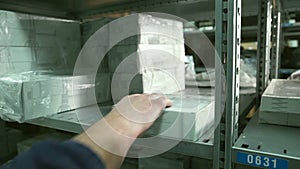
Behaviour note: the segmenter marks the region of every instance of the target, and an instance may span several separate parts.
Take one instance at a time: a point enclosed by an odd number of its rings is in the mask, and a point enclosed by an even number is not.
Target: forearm
[[[145,94],[141,95],[137,94],[138,95],[132,95],[128,97],[123,98],[108,115],[88,129],[82,134],[74,138],[74,140],[85,145],[95,152],[104,163],[107,169],[118,169],[120,166],[129,149],[138,136],[148,129],[154,122],[159,116],[161,112],[164,108],[172,105],[171,101],[165,97],[160,95],[152,94]]]
[[[104,163],[107,169],[116,169],[120,167],[129,149],[135,140],[137,136],[141,133],[142,129],[138,126],[133,126],[133,123],[128,121],[120,116],[113,116],[116,113],[114,109],[110,114],[103,119],[96,123],[91,127],[83,133],[75,137],[73,140],[85,145],[95,152]],[[121,119],[115,119],[117,118],[123,118]]]

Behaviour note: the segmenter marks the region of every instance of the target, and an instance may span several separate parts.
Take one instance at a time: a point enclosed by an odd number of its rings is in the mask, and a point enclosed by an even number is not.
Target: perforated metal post
[[[269,82],[270,74],[270,59],[271,37],[271,24],[272,18],[271,14],[272,9],[271,0],[260,0],[258,5],[259,9],[258,22],[259,20],[258,27],[258,39],[257,60],[257,90],[258,102],[259,100],[260,102],[260,98],[263,93]],[[258,103],[257,107],[259,106],[259,101]]]
[[[273,5],[273,10],[272,29],[272,40],[271,59],[271,77],[272,79],[280,77],[279,76],[280,61],[281,53],[281,44],[280,46],[281,38],[281,34],[282,30],[281,25],[281,4],[279,0],[274,2],[276,2],[277,3]]]
[[[226,102],[225,111],[221,123],[217,129],[215,133],[214,155],[214,169],[222,168],[231,169],[232,167],[232,147],[237,138],[238,134],[238,122],[239,88],[240,57],[241,25],[241,0],[223,0],[221,1],[216,1],[216,10],[215,15],[216,19],[216,37],[215,44],[218,55],[216,55],[216,60],[218,56],[224,65],[226,77]],[[216,115],[220,110],[221,100],[220,96],[225,88],[221,86],[221,79],[222,81],[220,66],[223,66],[216,61],[216,85],[215,90],[216,102],[215,107]]]

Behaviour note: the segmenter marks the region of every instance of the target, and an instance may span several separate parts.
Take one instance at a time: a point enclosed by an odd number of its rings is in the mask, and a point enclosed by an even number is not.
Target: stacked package
[[[123,40],[113,47],[110,53],[108,53],[109,63],[109,71],[112,75],[112,95],[114,100],[117,100],[128,94],[137,93],[146,93],[155,92],[167,94],[173,93],[185,89],[184,74],[184,56],[183,23],[178,21],[160,18],[149,15],[139,14],[128,19],[115,21],[110,25],[109,32],[110,37],[109,40],[110,45],[115,45],[114,43],[122,34],[131,33],[135,35]],[[118,26],[116,25],[125,25],[123,26]]]
[[[296,126],[300,127],[300,90],[300,81],[296,80],[273,79],[270,84],[267,88],[262,96],[261,105],[259,116],[259,123],[265,123],[283,125],[292,126]]]
[[[101,54],[106,56],[101,62],[107,62],[108,67],[101,66],[102,72],[109,72],[112,80],[112,93],[114,101],[120,100],[123,96],[134,93],[146,93],[150,92],[173,93],[184,89],[185,85],[184,80],[184,50],[183,27],[182,22],[174,20],[160,18],[144,14],[136,14],[116,20],[101,28],[101,33],[97,32],[88,40],[83,49],[83,54],[95,55],[108,50],[110,52]],[[95,22],[96,25],[100,23]],[[86,59],[84,62],[88,62]],[[127,38],[122,38],[127,36]]]
[[[49,69],[67,68],[71,69],[73,67],[81,47],[80,38],[80,24],[75,22],[70,22],[48,18],[24,14],[19,14],[12,12],[0,11],[0,20],[1,24],[0,35],[0,76],[7,73]]]
[[[108,74],[99,74],[95,83],[89,83],[93,77],[85,75],[79,76],[67,76],[41,75],[37,75],[36,72],[28,72],[24,73],[14,74],[0,78],[0,117],[5,120],[23,122],[26,120],[53,114],[91,105],[96,104],[95,97],[91,96],[97,96],[97,102],[103,102],[110,101],[110,92],[106,90],[109,85],[110,81]]]
[[[160,135],[162,137],[180,139],[188,140],[192,141],[196,141],[214,126],[214,106],[212,97],[195,96],[187,95],[178,95],[172,94],[167,97],[172,100],[172,107],[166,109],[162,115],[157,119],[153,125],[145,134],[152,136]]]

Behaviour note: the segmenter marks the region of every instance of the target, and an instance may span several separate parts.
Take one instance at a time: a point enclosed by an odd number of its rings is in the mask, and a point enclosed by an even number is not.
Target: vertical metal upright
[[[280,0],[277,0],[273,5],[272,25],[272,40],[271,59],[271,79],[278,78],[279,76],[280,61],[281,53],[281,44],[280,46],[281,38],[281,34],[282,30],[281,23],[281,4]]]
[[[221,168],[230,169],[232,168],[232,147],[238,136],[238,121],[239,111],[238,107],[239,103],[239,85],[240,63],[240,53],[241,31],[241,0],[215,0],[215,22],[216,30],[215,37],[216,57],[215,66],[216,72],[215,103],[215,112],[217,116],[221,109],[220,109],[222,98],[220,98],[223,88],[226,92],[226,105],[221,122],[215,131],[214,139],[214,164],[213,168],[217,169]],[[221,68],[219,68],[224,65],[226,80],[226,90],[222,85]],[[218,59],[222,61],[218,63]]]
[[[272,10],[271,12],[272,8],[271,0],[259,0],[258,3],[259,10],[258,17],[258,34],[257,38],[258,38],[257,60],[257,82],[256,86],[257,94],[257,98],[258,102],[257,107],[259,106],[259,102],[262,95],[269,82],[270,74],[270,65],[271,33],[271,27],[272,15],[271,17]]]

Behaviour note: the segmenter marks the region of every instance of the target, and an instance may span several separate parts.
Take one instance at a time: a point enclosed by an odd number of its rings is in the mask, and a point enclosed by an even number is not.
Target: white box
[[[262,97],[260,110],[259,115],[259,122],[262,123],[274,124],[290,126],[296,126],[300,127],[300,90],[300,81],[294,80],[273,79],[270,84],[265,91]]]
[[[299,114],[283,112],[274,112],[260,111],[259,114],[259,123],[274,124],[280,125],[291,126],[300,127],[300,116]]]
[[[3,76],[6,74],[11,74],[19,72],[24,72],[29,71],[33,69],[37,68],[37,67],[34,62],[12,62],[14,63],[10,62],[2,63],[0,61],[0,75]]]
[[[163,69],[175,67],[184,65],[184,56],[185,58],[184,49],[184,45],[155,45],[139,44],[137,45],[126,45],[116,46],[108,53],[109,65],[109,71],[112,73],[116,71],[119,73],[142,73],[146,69],[150,68],[151,69]]]
[[[28,29],[32,29],[33,26],[31,21],[33,20],[33,16],[28,14],[21,14],[13,12],[8,11],[4,11],[0,10],[0,19],[2,22],[2,26],[4,26],[4,28],[17,28]]]
[[[27,46],[50,47],[63,47],[61,48],[69,47],[73,47],[77,48],[81,46],[80,39],[81,41],[80,30],[80,22],[73,22],[57,19],[45,17],[17,13],[5,11],[0,11],[0,17],[2,29],[0,32],[1,37],[0,42],[0,46]]]
[[[6,33],[0,33],[1,37],[0,42],[0,46],[5,46],[10,47],[8,46],[21,47],[46,47],[67,48],[80,48],[80,36],[78,36],[77,38],[75,34],[57,35],[56,32],[52,35],[53,34],[46,34],[38,33],[34,31],[24,29],[8,28]],[[80,34],[79,30],[78,32],[73,32]],[[76,37],[76,39],[73,38]]]
[[[84,75],[80,76],[74,76],[36,75],[32,72],[27,74],[18,74],[7,77],[0,78],[0,104],[4,110],[0,114],[3,120],[23,122],[27,120],[43,116],[49,115],[90,105],[95,104],[93,96],[97,97],[99,101],[104,102],[110,100],[107,90],[109,82],[109,74],[100,74],[95,84],[91,76]],[[95,94],[95,88],[97,89],[96,92]]]
[[[166,95],[172,100],[173,104],[171,108],[166,109],[162,115],[146,133],[146,135],[157,136],[155,135],[161,134],[161,137],[165,137],[178,139],[182,139],[186,140],[195,141],[205,134],[208,130],[212,128],[214,124],[214,106],[213,102],[212,97],[207,97],[180,95]]]
[[[145,44],[175,44],[183,42],[183,23],[179,21],[168,19],[161,18],[157,17],[147,14],[136,14],[116,20],[110,23],[109,34],[109,41],[111,46],[116,45],[120,39],[120,37],[129,36],[132,40],[127,39],[119,44],[140,44],[138,43]],[[131,37],[133,35],[140,35],[140,37]]]
[[[128,94],[143,93],[158,93],[169,94],[174,93],[178,91],[184,90],[185,86],[184,71],[184,67],[177,66],[173,68],[161,70],[148,70],[140,74],[139,73],[135,74],[117,73],[112,74],[111,89],[112,93],[112,97],[114,101],[118,101]]]
[[[0,67],[0,73],[6,71],[4,67],[8,67],[7,72],[12,73],[16,72],[20,72],[44,69],[59,69],[57,68],[73,69],[74,65],[75,65],[76,59],[79,53],[79,49],[63,49],[51,47],[0,47],[0,64],[5,64],[9,66]],[[23,64],[24,66],[20,66]]]
[[[283,113],[281,112],[298,114],[300,115],[300,81],[294,80],[273,79],[270,84],[265,91],[262,96],[261,102],[261,106],[260,110],[263,111],[274,112]]]

